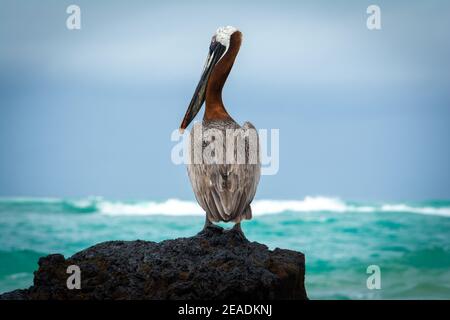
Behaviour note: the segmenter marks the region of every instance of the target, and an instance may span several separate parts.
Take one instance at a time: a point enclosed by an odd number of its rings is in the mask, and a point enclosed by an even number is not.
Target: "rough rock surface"
[[[34,276],[34,285],[28,289],[14,291],[0,295],[0,299],[161,299],[196,299],[200,300],[221,299],[233,300],[244,299],[307,299],[304,283],[305,265],[304,255],[298,252],[281,249],[269,250],[265,245],[248,241],[235,231],[225,231],[219,227],[209,227],[194,237],[163,241],[159,243],[142,241],[114,241],[101,243],[80,252],[67,259],[58,253],[39,259],[39,267]],[[81,271],[81,289],[68,289],[66,283],[70,274],[66,273],[68,265],[78,265]]]

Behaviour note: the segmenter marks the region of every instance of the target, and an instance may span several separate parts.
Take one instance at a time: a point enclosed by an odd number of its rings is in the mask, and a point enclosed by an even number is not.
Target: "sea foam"
[[[151,201],[141,201],[137,202],[125,201],[112,201],[97,197],[88,197],[83,199],[72,200],[52,198],[0,198],[0,206],[11,208],[23,207],[23,210],[40,211],[83,213],[98,213],[113,216],[135,215],[139,216],[154,215],[181,216],[199,216],[204,215],[204,211],[196,202],[177,199],[169,199],[161,202]],[[277,200],[263,199],[253,201],[251,205],[254,216],[278,214],[285,212],[318,212],[361,213],[379,212],[392,213],[406,213],[450,217],[450,204],[447,200],[444,205],[422,204],[390,203],[370,204],[350,203],[334,197],[316,196],[308,196],[301,200]]]
[[[252,202],[252,211],[255,216],[271,214],[279,214],[285,212],[338,212],[342,213],[353,212],[365,213],[374,212],[397,212],[443,216],[450,217],[450,207],[436,207],[420,206],[416,207],[404,204],[363,205],[349,204],[338,198],[334,198],[318,196],[308,196],[301,200],[256,200]],[[179,216],[204,215],[204,210],[195,202],[176,199],[171,199],[161,202],[147,202],[129,203],[105,201],[99,201],[97,205],[98,211],[103,214],[112,215],[164,215]]]

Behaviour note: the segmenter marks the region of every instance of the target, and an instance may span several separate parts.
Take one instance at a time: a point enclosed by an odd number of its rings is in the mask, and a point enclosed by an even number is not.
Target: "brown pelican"
[[[240,48],[242,40],[242,33],[234,27],[220,27],[214,35],[210,44],[209,53],[199,82],[180,127],[180,131],[184,131],[199,111],[204,102],[206,106],[203,120],[200,126],[202,130],[200,135],[194,134],[196,127],[191,131],[190,140],[191,161],[188,165],[188,174],[198,203],[206,212],[205,228],[213,226],[213,222],[225,221],[235,223],[232,229],[243,235],[240,222],[245,219],[251,219],[252,215],[250,204],[255,195],[260,176],[259,142],[255,127],[249,122],[245,122],[242,127],[237,124],[228,113],[222,101],[222,90]],[[207,155],[208,147],[213,161],[193,161],[192,151],[200,151],[201,156]],[[243,151],[244,161],[230,161],[222,155],[230,155],[235,160]],[[226,137],[232,137],[231,141],[226,139],[219,140],[217,136]],[[212,151],[210,147],[212,143],[217,143]],[[232,135],[227,136],[230,131]],[[252,141],[251,137],[256,137]]]

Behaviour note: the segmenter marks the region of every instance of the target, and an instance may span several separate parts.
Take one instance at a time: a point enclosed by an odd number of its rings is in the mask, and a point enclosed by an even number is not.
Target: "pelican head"
[[[212,39],[212,42],[217,41],[215,42],[219,42],[222,45],[228,50],[230,44],[230,40],[231,36],[234,32],[238,31],[237,28],[230,26],[224,26],[226,27],[221,27],[217,29],[215,34]]]
[[[213,36],[210,44],[209,51],[201,77],[187,110],[179,130],[182,132],[190,123],[195,117],[201,108],[205,100],[207,84],[211,74],[217,64],[226,54],[230,46],[231,37],[235,32],[239,32],[237,28],[231,26],[219,27]]]

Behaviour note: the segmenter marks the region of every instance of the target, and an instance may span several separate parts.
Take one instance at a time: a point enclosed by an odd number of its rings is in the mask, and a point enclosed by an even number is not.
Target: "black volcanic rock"
[[[305,265],[304,254],[295,251],[280,249],[270,250],[264,245],[246,240],[235,231],[225,231],[219,227],[211,227],[193,237],[163,241],[159,243],[142,241],[114,241],[101,243],[80,252],[67,259],[59,254],[50,255],[39,259],[39,267],[34,276],[34,285],[28,289],[18,290],[0,295],[0,299],[30,299],[34,300],[49,299],[191,299],[200,300],[223,299],[229,300],[250,299],[307,299],[304,283]],[[66,285],[67,278],[71,275],[66,272],[68,265],[78,265],[81,271],[81,289],[68,289]]]

